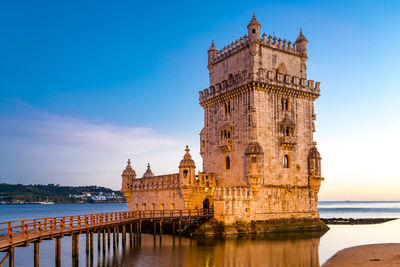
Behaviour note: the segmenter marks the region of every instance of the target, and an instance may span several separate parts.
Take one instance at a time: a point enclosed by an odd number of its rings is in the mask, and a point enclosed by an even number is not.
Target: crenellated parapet
[[[142,190],[156,190],[165,189],[178,188],[179,186],[179,175],[180,174],[177,173],[173,174],[169,174],[150,177],[145,177],[133,180],[132,183],[132,189],[133,191]]]
[[[275,90],[278,91],[285,91],[292,90],[292,93],[297,95],[304,93],[314,99],[319,97],[320,91],[320,82],[314,82],[314,80],[309,80],[287,74],[279,73],[275,71],[263,69],[259,69],[257,76],[254,80],[249,80],[247,71],[233,75],[234,78],[231,81],[225,80],[199,92],[199,100],[201,105],[206,102],[217,97],[225,95],[229,96],[229,93],[236,93],[247,90],[245,86],[257,81],[263,85],[260,87],[270,86],[275,89],[283,88],[287,90]]]
[[[265,32],[262,36],[262,38],[257,41],[261,46],[267,47],[271,49],[276,50],[300,57],[305,55],[298,49],[298,45],[295,41],[293,44],[291,41],[287,41],[286,39],[282,39],[275,36],[268,35],[268,38]],[[247,35],[245,35],[236,40],[219,50],[215,49],[214,54],[210,57],[209,64],[216,64],[222,61],[240,51],[245,48],[249,47],[250,40],[248,39]]]

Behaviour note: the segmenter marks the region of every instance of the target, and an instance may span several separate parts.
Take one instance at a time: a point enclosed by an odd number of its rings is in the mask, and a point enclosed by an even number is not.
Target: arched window
[[[288,155],[284,155],[283,162],[283,168],[290,168],[289,156]]]
[[[254,29],[252,29],[252,34],[255,34],[256,32],[256,30]]]
[[[289,109],[289,99],[286,98],[282,98],[281,101],[281,109],[285,111],[288,111]]]
[[[187,177],[188,174],[188,170],[185,170],[183,171],[184,177]]]
[[[225,159],[225,169],[229,170],[230,168],[230,159],[228,155]]]
[[[276,71],[277,73],[286,74],[287,72],[287,71],[286,67],[284,63],[280,63],[277,68]]]

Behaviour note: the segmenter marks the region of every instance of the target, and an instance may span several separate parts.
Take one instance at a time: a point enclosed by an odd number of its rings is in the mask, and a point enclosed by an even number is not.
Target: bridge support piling
[[[129,240],[130,246],[133,246],[133,226],[132,221],[129,225]]]
[[[98,235],[97,239],[98,251],[100,251],[101,245],[101,230],[100,227],[97,231],[97,235]]]
[[[90,231],[89,237],[90,249],[90,256],[92,259],[93,255],[93,231]]]
[[[86,254],[89,254],[89,231],[86,231],[86,236],[85,234],[86,240]]]
[[[11,247],[9,250],[9,255],[8,259],[9,267],[14,267],[14,247]]]
[[[160,221],[160,227],[159,234],[161,238],[162,235],[162,218]]]
[[[61,238],[59,237],[58,236],[55,240],[55,265],[56,267],[60,267],[61,265]]]
[[[103,246],[103,253],[105,253],[106,249],[106,229],[103,229],[102,232]]]
[[[172,220],[172,235],[175,236],[175,222],[176,221]]]
[[[110,233],[111,229],[109,226],[107,229],[107,241],[108,249],[110,249]]]
[[[35,267],[39,267],[39,242],[34,242],[34,265]]]
[[[116,241],[117,247],[119,244],[119,227],[121,226],[117,225],[116,228]]]
[[[153,231],[153,235],[155,238],[156,234],[156,226],[157,228],[156,223],[154,220],[153,227],[154,225],[153,229],[154,227]]]
[[[116,229],[114,228],[116,228],[114,225],[113,230],[113,250],[116,250]]]
[[[126,245],[126,224],[123,224],[122,227],[122,247],[124,248]]]
[[[179,233],[179,236],[181,236],[181,226],[182,222],[180,218],[179,221],[179,225],[178,229]]]
[[[73,266],[78,266],[79,264],[79,234],[72,234],[72,254]]]

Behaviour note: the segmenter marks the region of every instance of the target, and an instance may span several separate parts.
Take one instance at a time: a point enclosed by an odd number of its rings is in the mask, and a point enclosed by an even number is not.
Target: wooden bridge
[[[203,219],[207,219],[213,217],[213,211],[208,209],[196,209],[194,210],[159,210],[115,212],[107,213],[58,217],[23,220],[4,222],[0,223],[0,252],[5,252],[6,254],[0,262],[0,267],[5,263],[7,259],[10,267],[14,266],[15,247],[27,247],[30,243],[34,243],[34,266],[39,266],[39,243],[43,240],[50,240],[55,239],[55,266],[61,266],[61,238],[68,236],[72,236],[72,256],[73,266],[78,266],[79,262],[79,234],[86,234],[86,254],[93,258],[93,235],[97,233],[97,240],[98,250],[106,248],[106,235],[109,248],[112,234],[112,245],[114,250],[116,249],[120,234],[122,234],[122,245],[126,245],[127,234],[129,234],[128,238],[131,245],[141,240],[142,226],[152,224],[154,228],[150,231],[147,228],[147,232],[152,232],[154,236],[157,234],[157,227],[160,237],[163,233],[163,223],[167,223],[171,226],[169,232],[174,235],[183,233],[183,228],[198,222]]]

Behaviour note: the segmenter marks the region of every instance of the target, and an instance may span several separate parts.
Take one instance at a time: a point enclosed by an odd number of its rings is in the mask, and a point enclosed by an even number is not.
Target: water
[[[374,243],[400,243],[400,219],[383,224],[369,225],[330,225],[330,230],[321,237],[317,236],[263,237],[245,237],[234,239],[192,239],[184,237],[180,238],[166,235],[161,238],[153,239],[152,235],[142,234],[142,241],[139,246],[128,246],[122,249],[122,243],[120,238],[119,248],[114,255],[112,248],[97,252],[97,237],[94,238],[94,256],[92,264],[87,265],[106,266],[317,266],[325,261],[339,250],[351,246]],[[0,221],[27,219],[34,218],[108,212],[127,210],[126,204],[121,203],[113,204],[66,204],[44,205],[0,205]],[[345,218],[370,218],[385,217],[400,218],[400,202],[319,202],[320,216],[324,218],[340,217]],[[54,266],[54,240],[44,240],[40,245],[40,266]],[[20,247],[16,248],[15,266],[31,266],[33,262],[33,244],[28,247]],[[72,266],[71,237],[63,237],[62,242],[62,266]],[[81,265],[86,265],[85,242],[85,234],[80,235],[79,261]],[[4,254],[0,252],[0,261]]]
[[[332,218],[336,217],[345,218],[400,218],[400,201],[381,201],[377,202],[367,201],[319,201],[318,206],[321,218]]]

